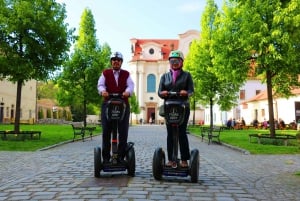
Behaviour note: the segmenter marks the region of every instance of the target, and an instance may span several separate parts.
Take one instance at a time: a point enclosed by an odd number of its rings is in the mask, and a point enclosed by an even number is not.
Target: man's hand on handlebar
[[[117,96],[121,97],[122,95],[122,98],[125,98],[130,96],[130,93],[128,92],[123,92],[122,94],[112,93],[111,94],[106,91],[102,91],[101,96],[106,97],[108,97],[115,96],[113,97]]]
[[[130,93],[128,92],[123,92],[122,96],[126,98],[130,96]]]
[[[110,94],[106,91],[102,91],[101,94],[101,96],[106,97],[110,96],[108,95]]]

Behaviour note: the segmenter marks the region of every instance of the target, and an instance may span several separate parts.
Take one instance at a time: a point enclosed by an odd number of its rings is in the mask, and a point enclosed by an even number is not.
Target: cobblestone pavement
[[[292,174],[300,169],[300,155],[250,155],[216,144],[209,145],[205,142],[201,142],[200,138],[189,135],[191,149],[197,148],[200,153],[200,167],[198,183],[191,183],[189,177],[165,177],[160,181],[155,180],[152,175],[152,159],[154,151],[158,146],[166,150],[166,132],[164,126],[145,125],[130,127],[129,141],[135,142],[136,166],[136,177],[128,177],[126,173],[101,173],[102,178],[94,178],[93,161],[93,148],[101,143],[101,136],[96,137],[92,140],[88,139],[84,142],[78,141],[66,144],[42,151],[30,152],[0,152],[0,200],[101,200],[126,201],[164,200],[238,201],[269,201],[273,200],[280,201],[300,201],[300,178]]]

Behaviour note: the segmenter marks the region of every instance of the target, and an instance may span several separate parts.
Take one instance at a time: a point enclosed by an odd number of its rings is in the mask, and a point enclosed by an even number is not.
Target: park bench
[[[271,139],[278,140],[276,139],[283,140],[285,146],[289,145],[288,144],[288,141],[291,139],[296,139],[296,136],[287,134],[281,135],[283,134],[278,134],[274,136],[276,137],[270,136],[270,134],[249,134],[249,140],[250,144],[252,142],[252,138],[256,138],[259,145],[260,143],[261,145],[261,139]]]
[[[0,131],[1,138],[4,140],[7,140],[8,139],[8,135],[12,135],[16,136],[16,138],[19,136],[21,136],[21,139],[24,140],[26,136],[30,136],[30,139],[34,139],[37,135],[38,140],[39,139],[41,138],[41,131],[21,131],[17,133],[14,131]]]
[[[215,139],[217,140],[217,143],[221,144],[220,139],[220,134],[222,130],[222,127],[218,126],[213,126],[212,129],[209,127],[200,127],[200,132],[202,140],[203,142],[203,140],[207,135],[208,143],[209,144],[214,141],[212,140]]]
[[[92,140],[93,131],[97,128],[96,127],[92,127],[88,126],[85,127],[83,123],[84,122],[73,122],[71,123],[73,130],[73,135],[74,133],[73,140],[74,142],[77,135],[81,136],[83,142],[85,137],[87,135],[89,135],[91,139]]]

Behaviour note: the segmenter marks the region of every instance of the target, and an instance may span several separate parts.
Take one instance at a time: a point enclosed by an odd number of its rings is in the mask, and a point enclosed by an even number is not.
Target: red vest
[[[106,91],[109,93],[122,93],[126,90],[127,86],[127,80],[129,76],[129,72],[121,69],[119,75],[118,82],[118,86],[116,82],[115,83],[115,78],[112,69],[107,69],[103,71],[103,74],[105,78]],[[124,98],[124,100],[127,104],[128,102],[128,98]],[[104,100],[107,101],[107,99]]]

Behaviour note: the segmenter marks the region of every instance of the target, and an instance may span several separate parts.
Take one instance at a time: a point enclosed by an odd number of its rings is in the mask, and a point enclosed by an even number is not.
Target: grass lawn
[[[249,141],[249,134],[268,134],[270,130],[260,130],[251,129],[247,130],[225,130],[221,131],[220,138],[221,142],[249,151],[252,154],[300,154],[300,146],[299,141],[295,140],[289,140],[289,146],[284,146],[282,141],[278,140],[274,143],[267,139],[262,139],[262,144],[258,144],[255,138],[253,138],[251,144]],[[189,126],[189,130],[191,133],[200,137],[200,130],[199,126]],[[296,135],[297,131],[295,130],[276,130],[276,134],[287,134]]]
[[[4,140],[0,139],[0,151],[34,151],[66,141],[73,140],[73,130],[71,125],[41,125],[35,124],[37,125],[20,125],[20,130],[25,131],[29,131],[33,130],[42,132],[40,140],[36,139],[30,140],[31,139],[19,140],[14,136],[8,134],[9,140]],[[13,130],[14,126],[12,125],[0,125],[0,130]],[[99,134],[101,131],[99,126],[97,126],[93,134]],[[81,136],[76,136],[76,139],[81,139]]]

